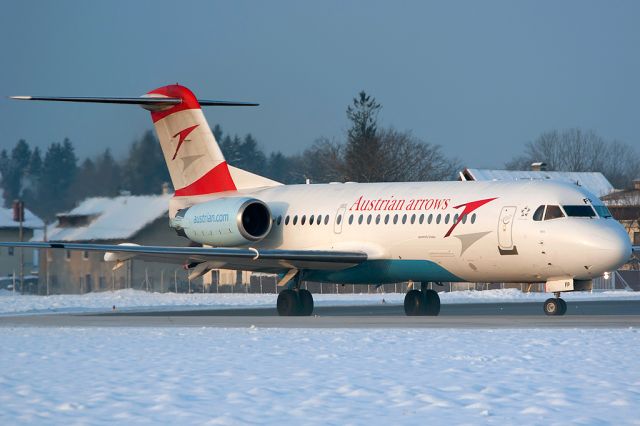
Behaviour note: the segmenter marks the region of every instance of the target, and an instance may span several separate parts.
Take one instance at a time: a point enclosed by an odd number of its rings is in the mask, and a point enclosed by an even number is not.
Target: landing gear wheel
[[[304,316],[309,316],[312,314],[314,307],[314,303],[312,295],[308,290],[304,289],[300,289],[298,293],[298,299],[300,304],[299,315]]]
[[[566,311],[566,303],[562,299],[558,298],[550,298],[545,301],[543,306],[545,314],[551,316],[558,316],[563,315]]]
[[[279,293],[277,301],[277,311],[280,316],[292,316],[297,315],[300,311],[300,307],[299,296],[294,290],[286,289]]]
[[[404,308],[406,316],[414,316],[425,315],[426,311],[426,302],[424,297],[421,291],[417,290],[411,290],[405,295],[404,302]]]
[[[439,315],[440,309],[440,299],[438,294],[435,290],[429,289],[424,291],[425,307],[425,315],[430,316],[435,316]]]
[[[563,299],[559,298],[557,299],[560,304],[560,310],[558,314],[559,315],[565,315],[567,311],[567,304]]]

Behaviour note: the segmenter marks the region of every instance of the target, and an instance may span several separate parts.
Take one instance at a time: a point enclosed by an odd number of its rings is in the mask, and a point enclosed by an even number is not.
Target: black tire
[[[277,301],[277,311],[280,316],[292,316],[297,315],[300,310],[300,305],[298,294],[294,291],[289,289],[285,289],[279,293]]]
[[[405,295],[404,302],[404,308],[406,316],[413,316],[424,315],[426,310],[426,302],[421,291],[417,290],[411,290]]]
[[[567,311],[567,303],[563,299],[559,298],[557,299],[560,305],[560,310],[558,314],[559,315],[565,315]]]
[[[314,303],[312,295],[308,290],[304,289],[300,289],[298,293],[299,302],[300,304],[300,308],[299,315],[304,316],[309,316],[312,314],[314,307]]]
[[[550,298],[545,301],[543,306],[545,314],[549,316],[555,316],[560,315],[561,307],[561,303],[557,301],[560,299],[552,298]]]
[[[425,315],[430,316],[438,316],[440,312],[440,299],[438,294],[435,290],[429,289],[424,292],[425,304]]]

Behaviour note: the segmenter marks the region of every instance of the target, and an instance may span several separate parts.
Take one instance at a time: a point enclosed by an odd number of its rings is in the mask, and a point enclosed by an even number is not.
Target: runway
[[[0,318],[0,327],[203,327],[236,328],[254,327],[267,328],[483,328],[617,328],[640,327],[640,301],[603,301],[569,302],[567,315],[563,317],[547,317],[542,311],[541,303],[489,303],[467,304],[443,304],[439,317],[405,317],[402,305],[388,304],[353,306],[317,306],[312,317],[278,317],[275,308],[198,309],[163,311],[143,310],[85,314],[47,314],[4,316]]]

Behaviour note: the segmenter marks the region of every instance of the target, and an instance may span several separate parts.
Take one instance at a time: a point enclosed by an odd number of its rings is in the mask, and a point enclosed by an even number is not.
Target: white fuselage
[[[622,226],[611,217],[569,217],[562,206],[603,206],[597,197],[578,186],[546,181],[491,182],[431,182],[409,183],[294,185],[280,186],[241,193],[267,203],[274,222],[267,237],[251,246],[256,248],[359,251],[367,252],[369,261],[352,270],[313,274],[312,270],[307,276],[334,282],[369,283],[409,280],[422,281],[543,282],[555,278],[591,279],[616,268],[628,260],[631,250],[630,242]],[[540,206],[561,206],[564,217],[547,220],[534,220],[533,215]],[[173,212],[182,205],[203,200],[175,198]],[[220,193],[215,198],[233,195]]]

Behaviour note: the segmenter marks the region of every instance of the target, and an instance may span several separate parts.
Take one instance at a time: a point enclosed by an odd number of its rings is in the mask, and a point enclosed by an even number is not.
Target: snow
[[[87,216],[92,218],[90,223],[86,226],[60,227],[58,222],[49,230],[48,241],[70,241],[77,242],[97,240],[111,240],[132,238],[136,232],[157,219],[167,214],[169,201],[173,194],[134,196],[127,195],[113,198],[101,197],[93,197],[84,200],[75,208],[68,212],[62,214],[62,216]]]
[[[13,208],[0,208],[0,228],[19,228],[19,223],[13,220]],[[32,212],[28,209],[24,208],[24,217],[23,226],[24,228],[35,229],[44,228],[44,222]]]
[[[161,310],[251,307],[275,307],[277,294],[211,293],[200,294],[152,293],[137,290],[123,290],[75,295],[59,295],[45,296],[23,295],[0,289],[0,314],[33,313],[95,312],[110,311],[115,304],[117,310],[138,309],[148,309]],[[550,297],[548,293],[524,293],[516,289],[498,290],[441,292],[440,296],[442,304],[453,303],[533,302],[541,302]],[[315,306],[378,304],[384,302],[388,303],[403,304],[405,293],[379,293],[367,294],[313,294]],[[563,293],[563,298],[568,301],[587,300],[640,298],[640,292],[621,291]]]
[[[635,355],[640,344],[640,335],[636,329],[586,330],[475,330],[443,329],[415,330],[328,329],[108,328],[0,328],[0,418],[3,424],[206,424],[282,424],[329,425],[362,424],[640,424],[640,372]]]
[[[501,180],[509,181],[514,180],[547,179],[575,184],[577,183],[600,197],[611,193],[615,189],[602,173],[598,172],[573,172],[551,171],[524,171],[481,169],[468,168],[467,171],[473,176],[474,180],[480,181]]]

